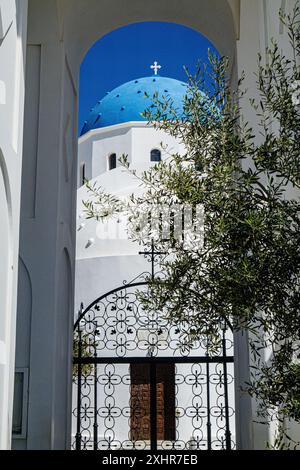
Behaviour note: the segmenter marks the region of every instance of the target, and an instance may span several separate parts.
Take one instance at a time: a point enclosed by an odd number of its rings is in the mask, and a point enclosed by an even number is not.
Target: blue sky
[[[108,34],[95,43],[88,52],[81,66],[80,77],[79,116],[79,133],[91,109],[107,92],[128,81],[153,74],[150,66],[156,59],[162,67],[159,72],[161,76],[166,76],[186,81],[186,74],[182,66],[187,67],[190,72],[194,72],[198,61],[207,62],[207,54],[209,47],[212,51],[217,52],[212,44],[204,36],[193,30],[179,24],[154,22],[145,22],[125,26]]]

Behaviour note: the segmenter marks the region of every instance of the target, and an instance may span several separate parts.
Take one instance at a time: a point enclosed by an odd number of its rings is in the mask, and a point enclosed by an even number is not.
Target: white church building
[[[83,184],[85,179],[89,179],[91,185],[102,188],[112,195],[124,198],[142,191],[140,180],[118,163],[121,156],[126,154],[130,169],[140,175],[152,165],[169,158],[169,153],[184,154],[184,147],[174,138],[148,124],[142,113],[151,106],[153,94],[170,100],[180,116],[188,84],[156,73],[162,67],[154,62],[152,76],[135,79],[107,93],[92,109],[79,137],[78,156],[77,226],[75,282],[75,305],[81,306],[78,325],[82,339],[82,348],[97,364],[81,364],[80,386],[77,365],[74,392],[73,444],[75,448],[94,449],[198,449],[222,449],[235,447],[233,344],[232,333],[226,332],[226,359],[222,352],[210,362],[203,344],[197,342],[190,353],[184,350],[177,332],[156,312],[145,312],[137,297],[137,290],[145,289],[146,272],[151,273],[151,256],[146,247],[128,239],[125,220],[121,227],[118,218],[111,219],[105,224],[94,219],[85,219],[85,208],[83,203],[92,197]],[[151,366],[156,376],[154,390],[151,381]],[[155,262],[154,270],[160,270],[158,255]],[[152,410],[151,399],[154,391],[156,405]],[[153,437],[153,413],[157,420]],[[227,358],[225,369],[226,391],[224,381],[224,362]],[[147,260],[141,253],[149,253]]]
[[[110,322],[113,315],[100,316],[97,312],[122,312],[115,302],[124,302],[124,279],[129,282],[148,266],[145,259],[127,240],[109,240],[100,234],[96,224],[81,217],[81,200],[86,198],[82,178],[95,179],[108,190],[120,194],[134,191],[135,182],[118,167],[118,157],[125,152],[137,169],[151,165],[151,161],[166,158],[159,142],[165,138],[139,118],[143,92],[157,85],[175,96],[180,96],[185,87],[180,82],[161,76],[148,76],[122,85],[105,96],[92,110],[78,143],[77,122],[80,66],[87,52],[95,42],[113,30],[136,22],[153,21],[183,24],[206,36],[221,54],[230,58],[230,78],[234,87],[239,76],[245,71],[245,86],[251,96],[256,97],[257,53],[265,59],[265,50],[274,37],[286,55],[290,54],[286,30],[278,16],[279,8],[289,11],[299,0],[129,0],[0,0],[0,379],[0,449],[42,449],[99,448],[129,448],[134,442],[148,449],[155,434],[158,447],[183,446],[190,449],[218,441],[223,449],[230,445],[238,449],[263,449],[275,440],[276,422],[260,423],[257,417],[257,403],[241,388],[249,379],[249,355],[247,335],[235,335],[233,350],[214,363],[216,377],[220,376],[220,369],[235,377],[226,400],[234,398],[234,415],[222,404],[217,408],[227,410],[225,416],[211,413],[210,422],[199,405],[204,382],[191,383],[195,378],[207,374],[207,361],[183,362],[187,359],[178,353],[172,367],[163,360],[177,332],[156,329],[152,334],[151,344],[157,339],[166,346],[160,357],[160,369],[153,367],[153,358],[146,347],[148,331],[158,320],[154,317],[138,340],[143,347],[142,357],[129,369],[124,346],[133,344],[123,339],[135,332],[134,325],[127,325],[127,332],[116,349],[116,333]],[[84,347],[81,373],[81,389],[72,400],[72,391],[79,385],[73,382],[73,356],[74,312],[78,311],[81,301],[84,305],[76,329],[83,339],[94,337],[90,352]],[[100,330],[92,329],[101,317],[110,328],[99,363],[90,356],[95,344],[104,345]],[[244,101],[243,114],[259,137],[259,128],[254,110]],[[92,414],[75,415],[79,394],[82,406],[93,400]],[[122,317],[120,327],[129,319],[137,300],[125,300],[127,315]],[[84,382],[92,370],[100,377],[91,384]],[[112,402],[112,385],[122,398],[117,404]],[[149,418],[148,408],[156,409],[157,423]],[[145,396],[146,409],[137,404],[140,396]],[[94,387],[89,398],[83,398],[88,386]],[[169,141],[170,146],[181,152],[176,141]],[[210,396],[213,403],[218,391],[216,387]],[[98,297],[119,287],[111,296]],[[170,391],[168,398],[161,399],[166,388]],[[127,286],[127,299],[135,295]],[[122,433],[117,435],[115,423]],[[216,439],[214,427],[220,432]],[[107,412],[115,407],[114,415]]]

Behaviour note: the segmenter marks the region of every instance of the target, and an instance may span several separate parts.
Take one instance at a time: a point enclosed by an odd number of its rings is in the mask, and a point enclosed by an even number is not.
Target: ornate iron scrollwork
[[[222,341],[218,353],[212,357],[207,355],[205,341],[196,341],[189,351],[181,347],[179,329],[171,326],[158,312],[146,312],[137,293],[148,288],[148,283],[144,278],[121,286],[101,296],[83,310],[75,324],[74,391],[75,404],[73,413],[76,432],[73,442],[73,449],[113,450],[118,449],[188,449],[192,450],[229,449],[234,448],[234,386],[233,363],[233,334],[228,323],[220,326]],[[134,364],[145,364],[144,369],[149,368],[149,379],[143,379],[145,383],[133,382],[132,368]],[[162,365],[173,364],[174,380],[164,379],[161,373]],[[174,427],[174,432],[165,433],[166,417],[172,408],[173,417],[168,426]],[[152,273],[154,273],[154,257],[152,252]],[[172,401],[167,410],[166,400]],[[136,398],[140,392],[141,400]]]

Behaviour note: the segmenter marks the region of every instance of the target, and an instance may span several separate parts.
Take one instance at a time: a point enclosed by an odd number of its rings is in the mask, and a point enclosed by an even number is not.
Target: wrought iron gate
[[[83,310],[75,324],[74,385],[74,397],[73,424],[74,431],[73,448],[78,450],[89,449],[99,450],[128,449],[173,449],[192,450],[229,449],[234,448],[234,433],[233,335],[227,323],[220,325],[222,340],[220,349],[214,357],[208,356],[205,341],[195,343],[190,351],[181,344],[179,330],[169,325],[157,312],[145,312],[136,292],[147,288],[147,282],[134,282],[117,288],[101,296]]]

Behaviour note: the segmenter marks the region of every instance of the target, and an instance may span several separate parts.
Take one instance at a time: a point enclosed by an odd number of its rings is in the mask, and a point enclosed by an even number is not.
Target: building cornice
[[[141,121],[131,121],[129,122],[123,123],[115,125],[103,127],[103,128],[92,129],[83,135],[79,137],[78,142],[79,144],[95,136],[100,135],[106,134],[111,132],[115,132],[117,130],[121,130],[139,127],[142,128],[148,127],[152,127],[154,126],[148,123],[149,122]]]

